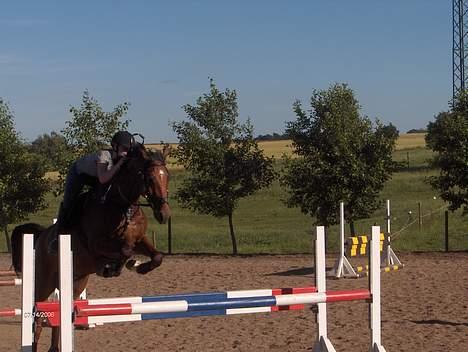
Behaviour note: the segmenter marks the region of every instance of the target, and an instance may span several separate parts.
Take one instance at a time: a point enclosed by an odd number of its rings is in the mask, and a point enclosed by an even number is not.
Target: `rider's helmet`
[[[116,133],[115,133],[111,141],[112,148],[116,151],[118,148],[118,146],[123,146],[129,149],[133,146],[134,142],[134,138],[132,134],[126,131],[120,131]]]

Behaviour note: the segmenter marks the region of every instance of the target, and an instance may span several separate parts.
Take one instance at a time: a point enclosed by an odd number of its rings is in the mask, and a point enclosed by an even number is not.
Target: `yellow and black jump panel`
[[[346,253],[348,257],[367,256],[369,252],[369,248],[370,240],[369,236],[363,235],[350,237],[348,238],[345,246],[346,248]],[[384,252],[389,243],[387,236],[382,232],[380,235],[380,252]]]

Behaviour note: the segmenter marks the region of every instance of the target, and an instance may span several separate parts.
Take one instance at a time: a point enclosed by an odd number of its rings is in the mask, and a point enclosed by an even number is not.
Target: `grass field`
[[[394,236],[394,246],[397,250],[412,251],[427,251],[442,250],[444,246],[444,213],[446,205],[425,181],[428,176],[434,175],[438,172],[428,167],[428,159],[432,156],[432,152],[425,148],[424,134],[401,135],[393,159],[397,161],[409,161],[409,167],[395,173],[392,178],[386,185],[381,195],[382,202],[387,199],[391,199],[392,217],[392,232]],[[234,215],[235,228],[238,239],[239,252],[243,254],[262,253],[301,253],[310,251],[314,219],[304,215],[297,208],[289,209],[282,202],[286,194],[276,181],[271,187],[241,201]],[[173,244],[173,253],[230,253],[231,249],[227,219],[195,214],[181,207],[173,198],[170,202],[173,213],[172,222]],[[450,249],[463,250],[468,249],[468,217],[461,216],[461,211],[449,214]],[[29,220],[45,224],[49,224],[57,211],[59,200],[50,195],[48,199],[50,207],[32,216]],[[356,222],[356,229],[361,233],[366,232],[374,223],[385,227],[385,210],[383,205],[371,218]],[[278,158],[284,153],[290,153],[289,140],[260,143],[267,155],[272,155]],[[149,235],[155,231],[158,245],[162,250],[167,250],[167,226],[158,224],[150,217]],[[179,167],[172,167],[171,191],[174,192],[184,177],[184,172]],[[329,230],[328,246],[331,251],[337,251],[338,227],[333,225]],[[422,226],[419,225],[419,202],[421,206]],[[0,243],[0,250],[5,249],[3,237]]]

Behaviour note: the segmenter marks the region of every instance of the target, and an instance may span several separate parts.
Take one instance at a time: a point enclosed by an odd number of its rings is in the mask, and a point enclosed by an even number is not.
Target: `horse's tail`
[[[25,224],[16,226],[13,230],[11,236],[12,258],[12,264],[16,273],[18,274],[22,272],[22,246],[23,234],[30,233],[34,234],[34,242],[45,229],[45,227],[35,223],[27,223]]]

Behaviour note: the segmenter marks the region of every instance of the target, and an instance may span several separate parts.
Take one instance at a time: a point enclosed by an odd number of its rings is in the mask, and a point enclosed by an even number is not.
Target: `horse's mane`
[[[147,149],[143,144],[139,143],[135,143],[128,155],[131,158],[141,158],[150,161],[157,161],[164,164],[166,163],[166,159],[169,153],[166,147],[162,150],[156,149],[158,150]]]

